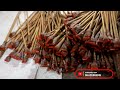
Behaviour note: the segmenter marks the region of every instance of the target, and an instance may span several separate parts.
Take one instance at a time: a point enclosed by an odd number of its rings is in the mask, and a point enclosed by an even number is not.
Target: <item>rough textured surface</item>
[[[69,73],[63,74],[63,79],[76,79],[76,78],[73,72]]]
[[[34,79],[36,74],[36,72],[39,66],[39,68],[38,73],[36,79],[61,79],[62,77],[62,75],[58,75],[57,73],[51,71],[47,72],[46,69],[48,69],[44,67],[40,67],[37,63],[36,65],[32,59],[31,59],[25,64],[24,64],[19,61],[13,60],[13,59],[8,63],[4,61],[5,57],[13,50],[7,50],[4,54],[2,58],[0,60],[0,79]],[[9,30],[10,26],[11,26],[16,14],[17,14],[17,11],[0,11],[0,45],[2,44]],[[20,18],[23,19],[24,19],[24,17]]]

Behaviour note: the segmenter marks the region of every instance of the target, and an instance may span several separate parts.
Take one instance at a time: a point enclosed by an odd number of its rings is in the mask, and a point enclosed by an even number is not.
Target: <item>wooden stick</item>
[[[28,41],[30,41],[30,31],[28,18],[28,12],[26,11],[25,13],[27,17],[27,22],[26,22],[28,30]]]
[[[20,25],[16,32],[16,34],[17,35],[13,36],[13,38],[20,33],[20,29],[24,30],[26,28],[25,25],[27,21],[26,19],[21,25],[21,27]],[[27,18],[30,19],[31,22],[35,17],[36,16],[39,14],[36,12],[34,12]]]
[[[5,39],[5,41],[7,41],[9,37],[9,36],[13,29],[19,16],[21,13],[20,11],[19,11],[16,16],[10,29]]]
[[[112,38],[114,38],[113,28],[112,23],[112,19],[110,18],[111,16],[111,11],[109,15],[110,25],[110,30]]]
[[[21,33],[23,40],[23,44],[24,42],[25,49],[27,49],[27,46],[26,41],[24,37],[24,35],[21,29]],[[19,21],[20,25],[21,25],[20,19],[18,17]]]
[[[97,12],[96,10],[91,21],[91,23],[89,29],[89,30],[92,29],[93,23],[96,17],[97,13]]]
[[[39,28],[37,27],[36,27],[34,40],[33,39],[32,45],[30,49],[31,51],[32,49],[32,48],[36,39]]]
[[[106,34],[106,30],[104,18],[103,11],[101,11],[102,23],[103,27],[102,25],[103,37],[104,39],[107,38]]]
[[[115,12],[113,10],[112,14],[113,18],[113,24],[115,37],[117,39],[119,39],[118,31],[117,30],[117,25],[116,27],[117,24],[115,18]]]

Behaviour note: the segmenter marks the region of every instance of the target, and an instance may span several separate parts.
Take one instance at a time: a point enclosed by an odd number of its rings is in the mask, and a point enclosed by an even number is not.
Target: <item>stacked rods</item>
[[[63,14],[61,14],[61,11],[35,11],[37,12],[33,12],[29,17],[27,12],[23,12],[27,17],[24,23],[22,25],[20,22],[19,16],[21,12],[18,12],[18,13],[8,34],[3,44],[0,48],[0,55],[1,57],[7,48],[13,49],[13,51],[6,59],[6,61],[10,61],[10,57],[18,60],[22,60],[23,63],[27,62],[28,58],[34,57],[33,58],[37,64],[38,62],[41,66],[45,67],[48,67],[48,70],[53,70],[59,73],[73,72],[77,69],[79,65],[85,65],[85,68],[90,68],[88,69],[97,68],[111,69],[115,72],[120,72],[119,66],[117,62],[119,62],[120,40],[120,22],[119,17],[120,19],[120,15],[119,11],[80,11],[74,12],[70,11],[66,12],[63,11]],[[12,32],[12,30],[17,21],[20,25],[16,32]],[[118,73],[117,73],[118,77],[120,74]]]
[[[42,33],[52,32],[52,30],[53,30],[59,26],[59,22],[60,24],[62,21],[60,17],[59,19],[60,15],[58,11],[37,11],[33,12],[30,16],[28,16],[28,12],[24,11],[25,12],[19,11],[17,15],[5,40],[3,44],[2,46],[1,44],[0,50],[2,53],[0,55],[2,56],[4,54],[5,50],[9,48],[9,49],[13,49],[13,53],[12,51],[6,58],[5,61],[10,61],[11,58],[13,58],[17,60],[22,60],[23,63],[27,62],[29,57],[30,58],[32,57],[36,58],[37,54],[38,53],[39,53],[40,48],[37,43],[37,37]],[[23,14],[27,17],[26,18],[25,21],[22,23],[21,24],[20,15]],[[16,24],[18,25],[18,29],[14,32],[13,31],[14,27],[15,29]],[[38,63],[38,61],[34,61],[37,63]]]
[[[82,12],[78,12],[72,13],[73,12],[65,13],[65,11],[63,16],[65,17],[64,21],[64,25],[60,25],[62,26],[58,29],[56,29],[54,33],[48,33],[40,35],[39,45],[45,50],[44,53],[46,62],[48,63],[48,70],[52,69],[58,72],[71,72],[75,71],[80,64],[85,65],[87,66],[85,68],[93,69],[91,68],[101,68],[105,69],[106,68],[111,69],[114,71],[116,70],[114,62],[115,62],[114,56],[113,52],[118,52],[120,48],[120,36],[117,22],[118,24],[119,12],[117,11],[86,11]],[[47,37],[47,40],[43,39],[43,37]],[[44,45],[41,44],[45,43],[44,44]]]

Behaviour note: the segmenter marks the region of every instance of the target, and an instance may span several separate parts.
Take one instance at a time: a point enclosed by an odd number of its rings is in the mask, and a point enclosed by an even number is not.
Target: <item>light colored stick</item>
[[[5,41],[7,41],[9,37],[9,36],[13,29],[16,23],[18,18],[21,13],[20,11],[19,11],[16,16],[10,29],[5,39]]]
[[[25,48],[26,50],[27,48],[27,46],[26,41],[24,37],[24,35],[22,31],[23,30],[19,30],[21,31],[21,36],[22,34],[23,41]],[[18,16],[18,19],[21,26],[20,18]]]
[[[34,40],[33,39],[32,45],[30,49],[30,51],[31,51],[33,47],[36,40],[37,34],[39,29],[40,28],[36,27]]]
[[[30,32],[29,23],[28,16],[28,12],[26,11],[25,13],[27,17],[27,23],[26,21],[27,27],[28,31],[27,29],[28,33],[28,41],[30,41]]]

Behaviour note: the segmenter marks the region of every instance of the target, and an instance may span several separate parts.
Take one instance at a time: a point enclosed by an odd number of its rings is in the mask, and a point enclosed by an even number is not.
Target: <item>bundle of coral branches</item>
[[[74,12],[70,11],[66,13],[64,10],[62,15],[60,11],[37,11],[32,14],[28,17],[27,18],[24,23],[20,25],[16,32],[12,32],[14,25],[18,20],[20,23],[19,17],[20,11],[18,14],[15,19],[13,24],[3,44],[0,48],[0,56],[2,56],[7,48],[13,49],[13,52],[4,60],[8,61],[12,58],[19,60],[22,60],[22,62],[27,62],[28,58],[34,57],[33,58],[37,64],[38,62],[41,66],[45,67],[48,67],[48,70],[53,70],[57,72],[58,73],[69,72],[73,72],[81,65],[88,69],[97,68],[112,69],[112,70],[117,72],[118,70],[120,73],[120,69],[118,66],[120,65],[119,61],[120,41],[120,22],[119,24],[120,15],[118,11],[80,11]],[[120,76],[120,74],[117,75]]]

